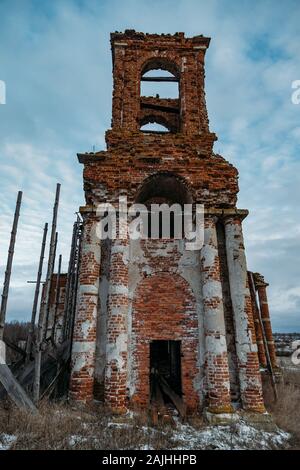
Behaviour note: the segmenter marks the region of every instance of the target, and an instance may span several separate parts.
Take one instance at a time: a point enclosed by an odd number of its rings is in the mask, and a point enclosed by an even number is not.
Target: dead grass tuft
[[[300,448],[300,388],[298,384],[299,378],[299,372],[295,373],[289,371],[284,373],[283,382],[277,385],[278,397],[277,403],[274,400],[274,394],[271,386],[269,383],[265,385],[265,398],[267,409],[273,416],[277,425],[281,428],[291,433],[292,437],[291,443],[294,448]]]

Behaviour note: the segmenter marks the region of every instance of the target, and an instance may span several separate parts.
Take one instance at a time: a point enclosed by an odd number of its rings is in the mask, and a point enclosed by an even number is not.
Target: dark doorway
[[[174,392],[180,397],[182,396],[181,377],[181,341],[161,340],[157,340],[150,343],[150,375],[151,393],[158,378],[159,379],[165,381]]]

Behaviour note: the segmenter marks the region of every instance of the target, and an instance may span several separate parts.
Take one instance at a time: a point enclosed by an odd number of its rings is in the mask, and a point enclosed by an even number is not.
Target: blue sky
[[[273,326],[276,331],[300,331],[300,220],[299,216],[300,176],[300,105],[291,104],[292,82],[300,78],[300,2],[296,0],[279,1],[193,0],[176,1],[156,0],[96,0],[0,0],[0,79],[5,81],[7,90],[6,105],[0,105],[0,157],[1,161],[0,184],[0,281],[2,285],[14,207],[18,189],[24,192],[8,307],[8,319],[30,319],[33,294],[33,286],[25,281],[35,278],[44,221],[50,221],[56,181],[62,183],[58,251],[63,254],[66,269],[74,213],[83,202],[82,169],[76,158],[76,152],[105,148],[104,133],[110,127],[112,79],[109,32],[131,28],[145,32],[170,33],[183,30],[187,36],[202,34],[213,38],[206,56],[206,90],[211,129],[220,137],[214,149],[223,155],[240,170],[240,190],[238,207],[250,209],[250,214],[243,224],[249,269],[263,273],[270,283],[269,297]]]

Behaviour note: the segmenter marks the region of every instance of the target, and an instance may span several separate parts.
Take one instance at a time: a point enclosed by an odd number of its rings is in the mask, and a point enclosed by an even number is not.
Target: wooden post
[[[67,281],[65,297],[64,313],[63,330],[63,340],[66,340],[68,336],[68,326],[69,322],[73,291],[72,288],[72,279],[75,250],[77,235],[77,222],[74,222],[73,228],[72,239],[68,268]]]
[[[53,322],[52,328],[51,339],[52,337],[52,342],[55,343],[55,330],[57,319],[57,314],[59,302],[60,284],[61,267],[62,263],[62,256],[61,254],[59,255],[58,268],[56,281],[55,296],[55,306]]]
[[[254,292],[255,298],[255,305],[258,313],[260,325],[262,332],[265,350],[266,357],[267,361],[267,365],[271,376],[271,380],[274,394],[275,401],[277,401],[278,397],[275,374],[274,373],[270,356],[269,351],[267,340],[265,332],[264,325],[262,320],[260,306],[258,305],[256,292],[255,285],[252,272],[250,272],[250,275],[251,287]]]
[[[30,358],[32,342],[34,332],[36,316],[39,297],[40,288],[42,273],[44,257],[46,242],[48,227],[48,223],[45,223],[42,242],[41,250],[38,269],[36,284],[33,304],[31,320],[27,341],[26,348],[26,360],[28,361]]]
[[[54,258],[55,254],[56,234],[57,216],[59,200],[60,190],[60,185],[58,182],[56,189],[56,194],[55,201],[53,209],[53,214],[51,235],[47,270],[47,274],[45,284],[45,289],[41,305],[39,319],[38,324],[38,328],[36,344],[35,367],[35,371],[33,389],[34,400],[36,403],[39,401],[40,393],[40,382],[41,366],[42,346],[46,324],[47,306],[49,302],[49,298]]]
[[[43,339],[46,340],[48,339],[48,334],[47,336],[49,325],[49,320],[52,320],[49,318],[50,310],[50,296],[52,279],[54,271],[55,265],[56,253],[58,238],[58,232],[56,232],[55,237],[55,244],[54,253],[52,259],[51,269],[50,278],[50,284],[49,293],[47,301],[45,308],[46,312],[46,318],[45,322],[44,335]],[[50,324],[51,330],[52,333],[52,328]]]
[[[11,234],[9,249],[5,274],[0,312],[0,340],[4,339],[3,338],[6,314],[7,304],[9,290],[12,265],[16,238],[18,222],[19,218],[22,195],[22,191],[19,191],[18,193],[14,218]]]
[[[74,250],[73,256],[72,279],[72,292],[71,299],[70,312],[69,319],[67,327],[67,339],[71,339],[70,346],[72,342],[73,328],[75,314],[77,297],[78,282],[79,270],[80,257],[81,239],[81,225],[79,220],[77,220],[76,225],[76,234]]]

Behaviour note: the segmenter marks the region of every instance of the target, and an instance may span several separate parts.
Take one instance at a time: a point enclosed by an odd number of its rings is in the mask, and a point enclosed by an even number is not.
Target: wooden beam
[[[155,104],[143,102],[141,102],[141,108],[147,109],[151,109],[168,113],[174,113],[179,114],[179,108],[177,107],[171,107]]]
[[[4,341],[7,346],[11,349],[20,354],[24,357],[26,356],[26,352],[21,348],[16,345],[12,342],[7,339],[4,340]]]
[[[161,376],[159,376],[159,382],[164,393],[171,399],[178,411],[180,415],[184,420],[186,416],[186,406],[181,397],[174,392],[169,385],[165,379]]]
[[[24,390],[15,378],[12,373],[8,366],[0,363],[0,381],[5,389],[9,396],[19,408],[25,408],[33,413],[37,413],[37,410],[35,406]]]
[[[141,77],[141,81],[150,82],[178,82],[179,80],[175,77],[164,77],[160,76],[162,77]]]

